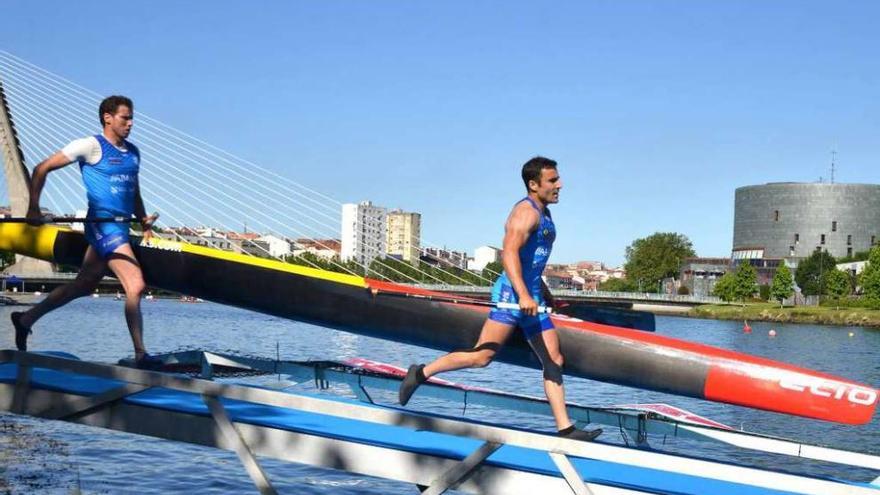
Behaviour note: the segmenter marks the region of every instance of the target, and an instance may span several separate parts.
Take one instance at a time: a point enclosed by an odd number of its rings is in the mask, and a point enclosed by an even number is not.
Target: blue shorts
[[[84,227],[84,233],[87,241],[97,252],[102,259],[107,259],[119,246],[129,243],[129,223],[86,223]]]
[[[495,308],[489,312],[489,319],[504,324],[520,327],[525,335],[526,339],[530,339],[540,334],[544,331],[555,328],[549,314],[541,313],[535,316],[531,316],[523,315],[520,310],[503,309]],[[518,298],[512,287],[501,280],[498,280],[492,290],[492,302],[518,303]],[[543,297],[539,294],[532,293],[532,296],[539,305],[544,305]]]

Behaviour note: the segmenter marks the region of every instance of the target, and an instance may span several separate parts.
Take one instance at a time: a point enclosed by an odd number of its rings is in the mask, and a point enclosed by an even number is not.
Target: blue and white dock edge
[[[572,441],[530,430],[506,428],[475,421],[421,413],[344,399],[277,391],[80,361],[75,358],[0,350],[0,409],[15,413],[62,420],[236,451],[261,493],[276,493],[255,456],[263,456],[417,484],[427,493],[441,493],[449,488],[473,493],[536,494],[563,493],[606,494],[665,493],[688,494],[803,494],[826,495],[849,494],[880,495],[878,486],[785,473],[620,446]],[[813,457],[880,470],[878,457],[817,447]],[[764,442],[774,451],[787,451],[793,442],[759,437],[751,449]],[[230,358],[200,356],[204,369]],[[723,442],[743,433],[718,431]],[[592,414],[615,414],[611,411],[596,411]]]

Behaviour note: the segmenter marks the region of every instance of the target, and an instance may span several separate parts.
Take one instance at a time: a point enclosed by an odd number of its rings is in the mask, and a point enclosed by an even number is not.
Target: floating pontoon
[[[697,418],[668,419],[658,407],[616,409],[570,406],[573,417],[581,421],[613,425],[631,433],[638,447],[568,441],[540,431],[488,424],[463,418],[416,412],[371,403],[369,388],[392,389],[400,382],[397,370],[384,370],[375,363],[288,362],[191,352],[163,356],[167,369],[210,376],[214,373],[280,373],[302,380],[349,383],[361,401],[216,382],[180,374],[161,373],[80,361],[71,356],[0,351],[0,409],[45,418],[62,420],[236,451],[261,493],[275,493],[256,455],[416,484],[426,493],[441,493],[450,488],[475,493],[529,494],[539,493],[618,494],[653,493],[698,494],[880,494],[880,486],[781,472],[654,451],[645,448],[650,435],[688,436],[711,439],[758,450],[812,458],[880,471],[880,457],[812,446],[786,440],[746,434]],[[548,408],[542,400],[446,383],[427,383],[418,393],[448,398],[467,397],[467,402],[541,413]]]

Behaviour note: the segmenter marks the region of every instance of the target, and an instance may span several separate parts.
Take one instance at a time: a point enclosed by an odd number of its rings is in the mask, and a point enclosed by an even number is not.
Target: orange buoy
[[[752,332],[752,328],[749,325],[747,321],[744,321],[743,332],[746,333],[750,333]]]

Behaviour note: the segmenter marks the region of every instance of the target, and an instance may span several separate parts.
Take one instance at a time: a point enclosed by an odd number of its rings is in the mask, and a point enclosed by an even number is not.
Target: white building
[[[81,222],[76,222],[71,224],[71,229],[80,232],[84,232],[84,224]],[[78,218],[85,218],[87,215],[87,210],[76,210],[74,216]]]
[[[269,256],[277,258],[282,258],[291,254],[291,245],[287,240],[271,235],[264,235],[255,240],[266,244]]]
[[[229,238],[226,233],[207,228],[172,227],[167,230],[172,234],[174,240],[217,249],[236,252],[241,252],[242,250],[240,243]]]
[[[842,263],[836,264],[836,268],[841,271],[854,275],[859,275],[865,268],[868,262],[866,261],[857,261],[853,262]]]
[[[490,263],[501,261],[501,254],[502,250],[491,246],[480,246],[474,250],[474,258],[468,262],[468,270],[481,271]]]
[[[386,247],[388,255],[413,264],[418,264],[420,256],[420,222],[421,214],[413,212],[405,212],[398,209],[388,212],[386,218],[387,226]]]
[[[341,256],[343,261],[354,260],[360,264],[367,266],[376,258],[384,258],[386,251],[386,209],[372,204],[369,200],[355,204],[351,203],[342,205],[341,246]]]

